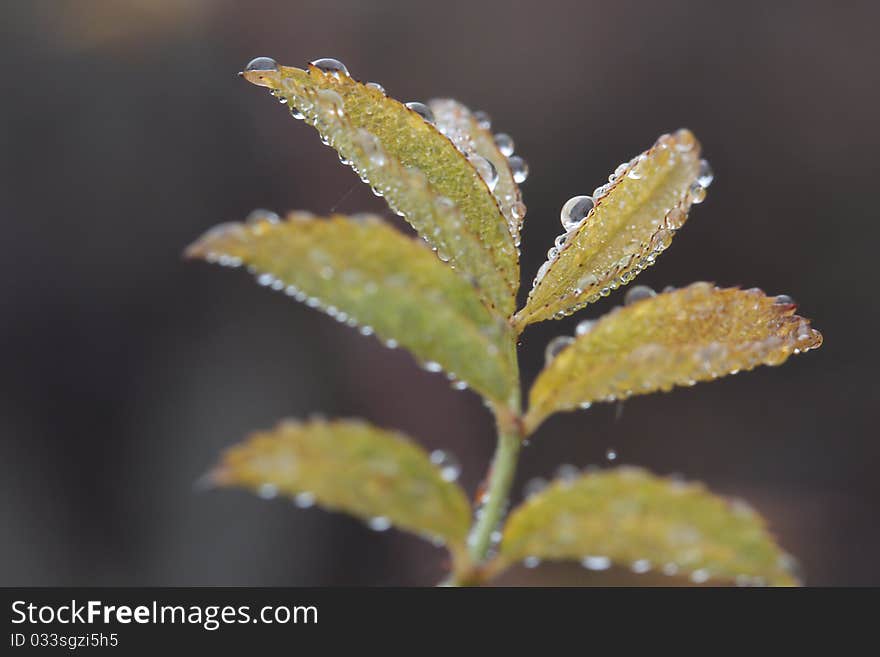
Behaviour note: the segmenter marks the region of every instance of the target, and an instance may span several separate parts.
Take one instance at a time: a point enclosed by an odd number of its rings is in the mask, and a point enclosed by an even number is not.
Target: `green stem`
[[[522,442],[522,436],[517,422],[503,423],[499,417],[498,426],[498,442],[490,471],[486,502],[482,509],[482,514],[473,527],[470,542],[471,558],[478,563],[485,559],[491,544],[491,535],[497,528],[505,509],[514,477],[519,452]]]

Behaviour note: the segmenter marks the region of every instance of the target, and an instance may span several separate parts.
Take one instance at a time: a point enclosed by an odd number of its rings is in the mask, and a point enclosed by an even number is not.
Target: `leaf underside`
[[[520,332],[527,324],[568,315],[629,282],[641,271],[654,262],[659,253],[668,247],[676,230],[683,225],[696,195],[706,194],[703,188],[692,190],[700,169],[700,145],[689,130],[680,130],[674,135],[663,135],[649,150],[622,166],[615,179],[595,202],[595,206],[586,218],[566,235],[564,245],[551,249],[548,260],[539,271],[525,307],[517,313],[515,321]]]
[[[273,93],[286,100],[292,111],[298,111],[361,177],[386,199],[392,209],[400,213],[439,254],[466,277],[475,281],[484,301],[504,317],[512,315],[519,278],[518,255],[505,218],[489,189],[474,167],[449,139],[415,112],[378,89],[367,86],[342,73],[327,73],[313,66],[307,71],[283,66],[277,71],[248,71],[243,74],[250,82],[271,88]]]
[[[233,266],[246,265],[261,282],[321,310],[350,325],[360,325],[362,334],[374,333],[390,346],[398,344],[410,350],[429,370],[444,369],[450,377],[465,383],[490,400],[506,403],[516,383],[515,363],[510,361],[512,334],[509,324],[482,305],[472,286],[439,261],[420,240],[403,235],[377,217],[366,215],[353,220],[339,215],[323,220],[306,213],[291,213],[284,222],[266,217],[244,223],[221,224],[204,235],[186,251],[188,256]]]
[[[539,375],[530,392],[530,407],[525,422],[532,431],[550,414],[599,401],[610,401],[708,380],[765,365],[779,365],[791,355],[821,346],[822,337],[805,319],[795,314],[795,306],[785,297],[769,297],[759,290],[721,289],[706,283],[695,283],[687,287],[655,296],[618,308],[602,317],[591,330],[562,350]]]
[[[453,551],[462,551],[470,519],[470,506],[464,493],[458,485],[443,479],[439,470],[424,451],[402,434],[377,428],[358,420],[312,421],[302,422],[287,420],[271,430],[252,434],[245,441],[228,449],[210,475],[211,482],[219,486],[247,488],[265,496],[284,495],[308,500],[328,509],[343,511],[367,520],[386,519],[398,528],[447,543]]]
[[[507,157],[501,153],[495,142],[493,133],[481,126],[471,111],[461,103],[452,99],[433,99],[427,103],[434,115],[437,128],[451,140],[466,156],[477,155],[491,162],[498,174],[498,180],[492,192],[506,220],[516,247],[520,245],[520,231],[525,218],[526,207],[522,202],[522,194],[515,180]]]
[[[736,582],[741,584],[796,585],[798,581],[791,572],[791,558],[782,551],[772,538],[759,515],[743,503],[733,503],[710,493],[702,485],[654,476],[639,468],[623,467],[555,483],[513,511],[504,530],[497,568],[502,568],[529,557],[547,560],[583,560],[584,566],[608,561],[632,568],[638,572],[653,568],[668,574],[688,576],[695,582]]]

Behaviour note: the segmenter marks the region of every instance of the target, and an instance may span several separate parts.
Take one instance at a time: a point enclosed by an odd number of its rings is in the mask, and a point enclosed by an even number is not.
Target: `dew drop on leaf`
[[[258,57],[253,59],[246,65],[245,70],[248,71],[278,71],[278,64],[274,59],[267,57]]]
[[[499,179],[499,174],[496,168],[492,162],[482,156],[474,155],[468,158],[468,159],[477,171],[480,176],[488,186],[490,191],[494,191]]]
[[[560,219],[563,227],[567,232],[573,229],[585,219],[594,206],[594,202],[592,197],[582,195],[573,197],[566,202],[563,206],[560,213]]]
[[[315,495],[308,491],[304,491],[297,494],[294,498],[294,503],[298,508],[305,509],[314,506],[316,499]]]
[[[332,58],[321,58],[310,62],[311,64],[326,74],[350,76],[349,72],[346,66],[339,60]]]
[[[406,107],[413,111],[423,118],[427,122],[433,124],[435,121],[433,113],[429,107],[423,103],[419,102],[406,102]]]
[[[557,336],[548,343],[545,349],[545,366],[549,364],[560,352],[574,342],[574,338],[567,336]]]
[[[499,133],[494,136],[495,144],[499,151],[506,157],[510,157],[514,152],[514,142],[511,136],[505,133]]]
[[[543,491],[548,485],[547,480],[542,477],[535,477],[526,482],[523,491],[523,496],[527,499]]]
[[[697,183],[704,188],[708,187],[714,181],[714,174],[707,160],[703,159],[700,162]]]
[[[575,335],[578,336],[586,335],[588,333],[593,330],[598,320],[586,319],[578,323],[575,330]]]
[[[391,527],[391,523],[390,519],[384,516],[377,516],[370,519],[367,524],[368,524],[369,528],[375,531],[386,531]]]
[[[515,182],[519,184],[525,182],[529,174],[529,168],[527,162],[522,157],[513,155],[509,158],[508,162]]]
[[[457,459],[451,454],[443,450],[434,450],[430,455],[430,461],[439,468],[441,476],[445,481],[452,482],[457,480],[461,472],[461,466]]]
[[[624,297],[624,305],[629,305],[645,299],[651,298],[656,296],[656,292],[651,287],[643,285],[637,285],[628,289]]]
[[[585,569],[596,571],[603,571],[609,569],[611,566],[611,561],[607,556],[589,555],[582,559],[581,564]]]

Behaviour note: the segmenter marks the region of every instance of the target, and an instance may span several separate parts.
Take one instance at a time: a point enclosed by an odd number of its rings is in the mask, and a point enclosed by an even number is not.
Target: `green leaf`
[[[482,127],[476,117],[466,106],[452,99],[432,99],[428,104],[434,115],[436,127],[445,135],[467,156],[478,156],[490,161],[498,176],[497,182],[492,192],[508,224],[509,230],[517,247],[520,243],[520,233],[526,212],[526,207],[523,203],[520,189],[514,178],[509,159],[501,153],[496,144],[493,133],[489,129]]]
[[[331,510],[339,510],[367,520],[376,528],[386,528],[389,522],[401,529],[447,543],[454,553],[463,554],[471,513],[469,502],[459,486],[445,478],[423,450],[402,434],[380,429],[358,420],[311,420],[304,423],[288,419],[272,430],[252,433],[245,441],[226,450],[219,463],[209,475],[210,482],[218,486],[247,488],[265,497],[280,495],[292,496],[302,507],[314,503]]]
[[[763,520],[744,503],[727,501],[709,492],[701,485],[657,477],[637,468],[622,467],[555,483],[513,511],[504,530],[498,561],[491,568],[497,571],[529,557],[547,560],[579,560],[587,567],[605,568],[608,561],[640,571],[654,567],[667,574],[689,575],[694,582],[735,582],[745,584],[791,585],[799,583],[791,571],[792,559],[781,550],[766,529]]]
[[[691,205],[703,200],[706,188],[699,184],[701,163],[699,143],[689,130],[680,130],[674,135],[662,135],[652,148],[619,167],[612,182],[594,192],[595,205],[586,218],[558,239],[538,273],[525,307],[516,314],[515,321],[519,331],[529,324],[548,319],[564,317],[610,293],[614,289],[629,282],[641,271],[654,262],[658,254],[669,246],[674,234],[685,222]]]
[[[695,283],[687,287],[644,299],[610,312],[559,352],[539,375],[530,392],[530,406],[525,422],[531,432],[548,416],[556,411],[571,410],[599,401],[610,401],[708,380],[765,365],[779,365],[791,355],[821,346],[822,337],[805,319],[794,314],[795,306],[787,296],[769,297],[759,290],[721,289],[706,283]]]
[[[305,213],[293,213],[283,222],[272,215],[262,215],[246,223],[223,224],[208,232],[187,250],[187,256],[233,265],[247,265],[261,283],[282,291],[352,325],[360,325],[363,334],[375,333],[390,346],[398,344],[410,350],[430,370],[442,369],[493,402],[507,403],[516,385],[516,372],[512,357],[513,336],[508,322],[487,310],[468,283],[439,261],[420,240],[407,237],[375,217],[363,216],[355,220],[337,215],[323,221]]]
[[[419,234],[459,271],[476,282],[482,299],[506,318],[512,314],[519,281],[518,256],[504,216],[485,182],[465,156],[433,125],[403,104],[386,96],[383,91],[360,83],[342,72],[327,73],[312,65],[307,71],[283,66],[274,71],[245,71],[244,76],[253,83],[270,88],[275,95],[285,99],[292,111],[301,114],[306,122],[316,128],[326,142],[387,200],[391,208],[403,215]]]

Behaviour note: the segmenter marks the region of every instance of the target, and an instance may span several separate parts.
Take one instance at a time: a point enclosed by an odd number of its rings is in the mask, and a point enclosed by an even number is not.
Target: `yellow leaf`
[[[437,259],[421,241],[403,235],[376,217],[367,216],[351,219],[337,215],[323,221],[305,213],[292,213],[284,222],[269,214],[243,224],[223,224],[208,232],[187,250],[187,255],[230,265],[247,265],[260,283],[282,291],[351,325],[359,325],[363,334],[375,333],[390,346],[398,344],[410,350],[431,371],[443,370],[492,401],[506,403],[514,392],[517,379],[512,356],[513,335],[508,322],[487,310],[470,285]]]
[[[529,324],[548,319],[564,317],[631,281],[638,273],[654,262],[658,254],[668,247],[674,234],[684,223],[691,205],[703,200],[706,188],[700,185],[700,145],[689,130],[680,130],[674,135],[662,135],[652,148],[619,167],[612,182],[594,191],[595,206],[581,222],[559,237],[538,273],[525,307],[516,314],[515,321],[519,331]]]
[[[477,117],[464,105],[452,99],[433,99],[428,104],[435,117],[436,126],[444,134],[467,156],[479,156],[490,162],[493,168],[489,170],[497,174],[497,181],[492,192],[507,222],[516,247],[520,245],[520,232],[526,213],[526,209],[508,157],[501,153],[490,130],[481,126]]]
[[[791,355],[821,346],[822,337],[805,319],[794,314],[795,306],[788,297],[767,297],[760,290],[720,289],[708,283],[695,283],[687,287],[641,300],[606,314],[593,327],[560,351],[539,375],[531,390],[526,425],[531,432],[550,414],[600,401],[608,401],[708,380],[765,365],[779,365]]]
[[[273,70],[245,71],[244,76],[253,83],[270,88],[275,95],[285,99],[292,111],[318,130],[324,140],[400,213],[441,256],[467,277],[475,280],[485,302],[505,317],[512,315],[519,281],[518,256],[505,219],[486,183],[466,157],[433,125],[407,106],[389,97],[380,89],[362,84],[343,72],[326,72],[312,65],[307,71],[283,66]]]
[[[343,511],[369,521],[375,529],[384,529],[392,525],[434,540],[442,540],[455,552],[462,553],[470,520],[470,506],[462,489],[447,479],[424,451],[402,434],[380,429],[358,420],[311,420],[304,423],[288,420],[271,430],[253,433],[245,441],[226,450],[219,463],[209,475],[209,481],[215,485],[250,489],[265,497],[292,496],[301,507],[314,503],[331,510]]]
[[[496,572],[514,563],[530,557],[545,560],[579,560],[586,568],[603,569],[614,563],[642,572],[652,568],[671,575],[689,576],[693,582],[736,582],[741,584],[796,585],[798,579],[791,573],[792,559],[780,549],[757,514],[742,502],[730,502],[710,493],[701,485],[657,477],[641,469],[622,467],[555,483],[513,511],[504,530],[498,561],[490,567]]]

